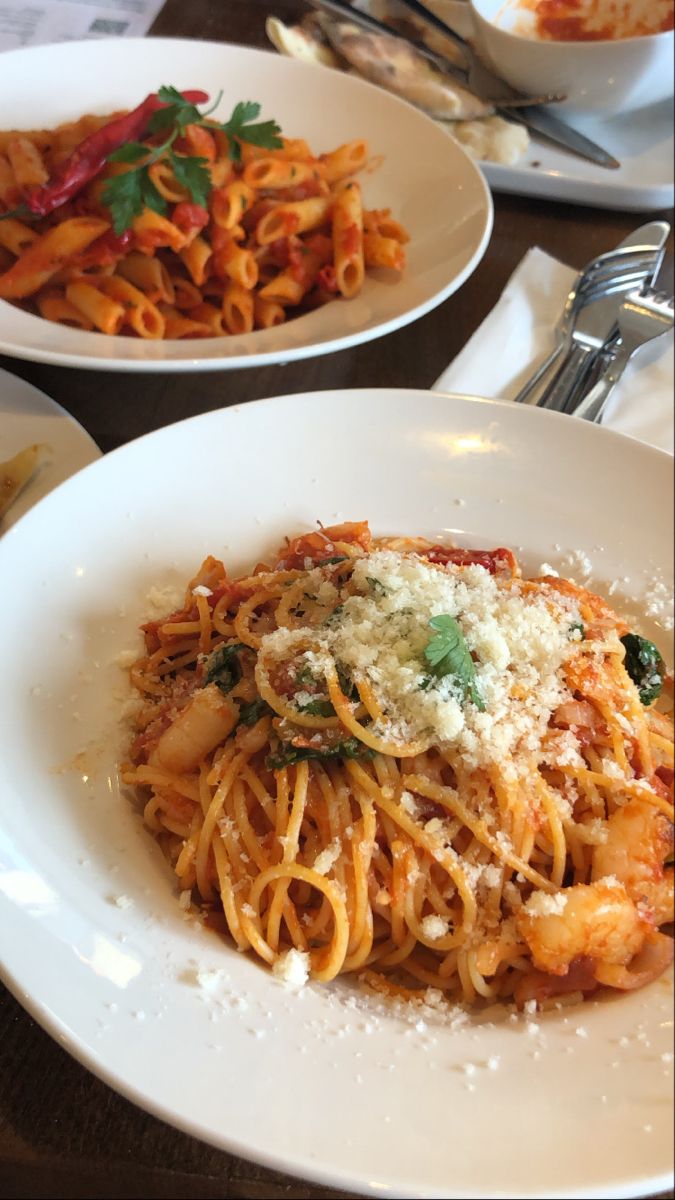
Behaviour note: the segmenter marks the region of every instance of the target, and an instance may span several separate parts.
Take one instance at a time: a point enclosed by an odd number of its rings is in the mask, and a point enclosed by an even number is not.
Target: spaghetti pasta
[[[224,923],[239,949],[251,950],[283,977],[299,971],[323,982],[352,971],[391,993],[430,984],[458,1001],[543,1002],[567,992],[585,996],[601,986],[630,990],[658,976],[672,959],[672,940],[659,928],[673,917],[672,825],[673,716],[654,707],[666,671],[655,647],[631,633],[600,597],[558,576],[524,579],[510,550],[473,551],[435,545],[421,538],[373,538],[366,522],[324,528],[289,540],[270,564],[259,563],[251,574],[231,580],[219,559],[206,558],[176,613],[144,624],[145,652],[130,672],[141,699],[130,757],[122,779],[144,795],[146,823],[160,842],[184,893],[189,891],[207,922]]]

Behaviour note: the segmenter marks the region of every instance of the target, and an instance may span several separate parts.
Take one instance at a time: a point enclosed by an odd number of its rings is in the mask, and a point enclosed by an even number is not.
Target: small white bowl
[[[567,99],[555,105],[555,112],[602,117],[608,117],[658,103],[673,96],[673,31],[595,41],[561,41],[545,40],[537,36],[533,13],[520,0],[473,0],[459,4],[454,0],[432,0],[431,7],[462,33],[467,34],[481,55],[504,80],[528,95],[557,92],[567,95]],[[631,0],[630,20],[653,28],[654,17],[662,11],[656,0]],[[614,0],[595,0],[599,26],[612,24],[616,18]],[[456,22],[463,17],[462,28]]]

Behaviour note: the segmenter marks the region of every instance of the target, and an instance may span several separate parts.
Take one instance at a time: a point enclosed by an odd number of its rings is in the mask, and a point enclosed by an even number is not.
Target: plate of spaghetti
[[[153,433],[91,465],[38,504],[0,543],[2,578],[23,578],[22,605],[6,590],[0,602],[6,645],[1,779],[0,953],[4,979],[41,1023],[105,1081],[161,1118],[228,1150],[315,1181],[371,1195],[385,1188],[402,1197],[637,1196],[668,1187],[672,1166],[672,459],[628,438],[553,414],[494,401],[394,390],[354,390],[283,397],[211,413]],[[566,464],[580,467],[573,489]],[[182,472],[165,470],[179,453]]]
[[[263,51],[222,44],[162,39],[109,39],[9,52],[4,58],[0,94],[0,294],[3,352],[34,360],[109,370],[208,370],[282,362],[336,350],[383,335],[421,316],[458,289],[482,258],[492,228],[492,200],[478,168],[427,116],[364,81]],[[65,75],[71,81],[66,99],[59,84]]]

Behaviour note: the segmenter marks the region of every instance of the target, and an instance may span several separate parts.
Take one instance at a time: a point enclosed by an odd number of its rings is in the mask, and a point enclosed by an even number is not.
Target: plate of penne
[[[487,246],[492,226],[492,200],[478,168],[428,117],[365,81],[267,52],[226,44],[160,39],[107,39],[14,51],[4,55],[0,92],[0,352],[30,360],[109,370],[210,370],[284,362],[339,350],[386,334],[422,316],[457,290],[477,266]]]

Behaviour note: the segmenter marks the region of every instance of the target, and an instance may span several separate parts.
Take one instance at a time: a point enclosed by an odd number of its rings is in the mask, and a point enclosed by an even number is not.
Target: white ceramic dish
[[[283,535],[325,519],[368,517],[377,532],[422,532],[475,544],[523,546],[525,566],[559,562],[576,546],[590,554],[598,587],[630,575],[630,607],[641,609],[655,576],[671,576],[671,457],[604,430],[541,410],[423,392],[354,390],[274,399],[211,413],[161,430],[102,458],[55,491],[0,541],[0,578],[22,578],[21,605],[11,589],[0,590],[4,685],[0,704],[0,950],[4,979],[29,1011],[85,1065],[132,1100],[194,1135],[263,1164],[360,1193],[408,1198],[629,1197],[667,1188],[672,1166],[672,979],[663,979],[643,991],[526,1021],[472,1020],[455,1028],[432,1016],[423,1025],[380,1010],[348,983],[290,993],[255,963],[183,919],[169,869],[118,787],[115,765],[125,693],[116,655],[140,644],[135,626],[148,612],[149,586],[182,582],[207,551],[221,553],[235,570],[277,545]]]
[[[480,165],[493,191],[534,196],[553,200],[627,211],[660,211],[673,205],[675,199],[673,101],[664,100],[659,103],[650,103],[630,113],[611,116],[560,114],[573,126],[614,155],[622,165],[616,170],[604,169],[532,134],[529,150],[521,162],[508,166],[485,162]],[[429,0],[429,7],[465,37],[471,37],[472,25],[469,5],[461,0]],[[672,93],[672,40],[665,66],[669,86]],[[529,42],[528,62],[536,62],[542,47]],[[477,0],[477,7],[484,3],[495,5],[496,0]],[[363,7],[372,6],[374,0],[363,0]],[[553,86],[549,75],[547,86]]]
[[[609,209],[641,212],[658,211],[671,207],[675,200],[673,107],[669,101],[626,115],[603,120],[575,117],[569,122],[620,160],[620,169],[609,170],[582,159],[533,135],[527,154],[522,161],[511,167],[486,162],[480,165],[493,191],[527,195]]]
[[[21,97],[21,126],[48,128],[87,112],[105,113],[135,104],[163,84],[202,88],[215,97],[224,88],[221,108],[226,118],[241,98],[258,100],[266,117],[275,117],[287,136],[305,137],[317,154],[360,136],[368,139],[374,161],[363,177],[364,197],[369,207],[390,207],[411,233],[407,269],[400,281],[369,278],[361,294],[351,302],[335,302],[275,328],[238,337],[159,342],[63,328],[0,301],[0,351],[28,359],[103,370],[191,371],[257,366],[323,354],[371,340],[415,320],[452,294],[474,270],[487,246],[492,224],[491,198],[481,174],[462,149],[446,139],[432,121],[403,102],[357,78],[244,47],[187,40],[149,39],[109,39],[44,46],[3,54],[0,78],[0,130],[17,125],[17,97]]]
[[[25,447],[33,443],[45,443],[51,451],[51,458],[22,491],[0,524],[3,533],[38,501],[77,471],[102,456],[99,448],[78,422],[60,406],[32,385],[0,368],[0,461],[6,461]]]
[[[614,0],[599,0],[576,9],[578,13],[593,14],[587,24],[592,28],[617,30],[617,36],[610,39],[571,41],[552,41],[537,37],[534,15],[526,0],[471,0],[461,8],[471,14],[473,40],[485,58],[508,83],[532,96],[549,90],[563,93],[567,98],[554,108],[565,119],[566,114],[605,116],[629,113],[673,96],[673,31],[655,32],[648,35],[623,37],[618,35],[623,23],[623,29],[645,28],[655,31],[668,10],[668,0],[627,0],[623,7]]]

